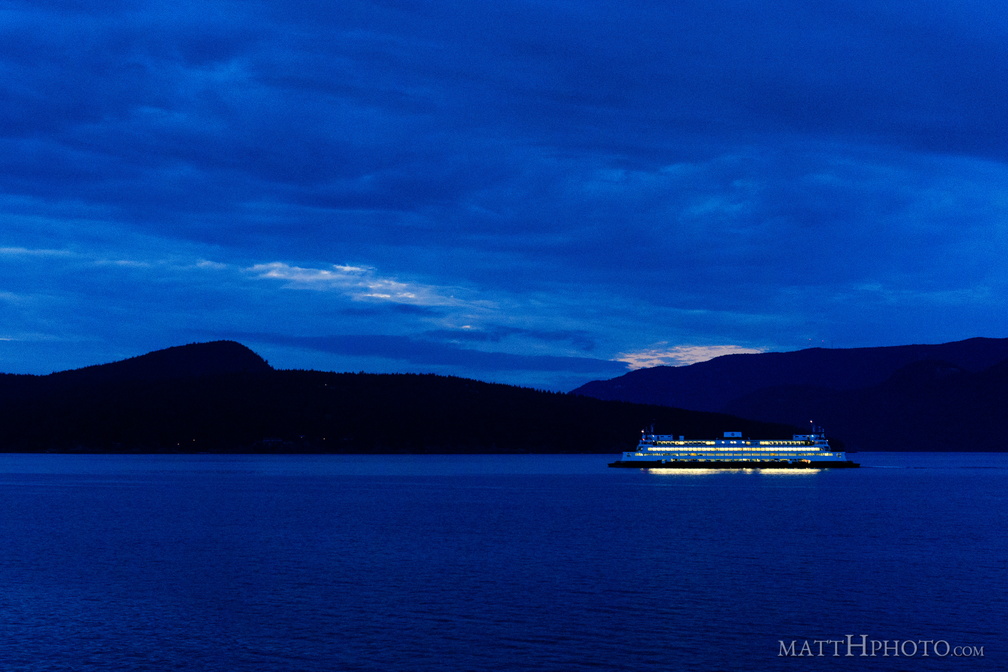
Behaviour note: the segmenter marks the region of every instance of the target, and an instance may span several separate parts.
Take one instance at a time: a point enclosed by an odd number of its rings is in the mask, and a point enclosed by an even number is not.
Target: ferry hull
[[[609,463],[608,467],[650,469],[654,468],[669,469],[811,469],[834,468],[858,468],[860,464],[850,461],[823,461],[801,462],[777,461],[725,461],[707,460],[703,461],[687,460],[671,460],[667,461],[655,460],[622,460]]]

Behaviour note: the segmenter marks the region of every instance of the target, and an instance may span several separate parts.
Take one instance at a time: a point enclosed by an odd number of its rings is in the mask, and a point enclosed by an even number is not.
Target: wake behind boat
[[[609,464],[610,467],[655,468],[753,469],[773,468],[807,469],[860,467],[860,465],[847,459],[844,452],[831,449],[822,429],[814,426],[810,434],[794,434],[791,440],[765,440],[743,439],[740,432],[725,432],[723,439],[701,440],[687,440],[682,436],[655,434],[652,429],[644,430],[636,450],[624,452],[620,460]]]

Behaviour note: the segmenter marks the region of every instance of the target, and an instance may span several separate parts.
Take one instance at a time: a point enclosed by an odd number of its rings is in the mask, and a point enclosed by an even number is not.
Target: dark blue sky
[[[689,362],[723,352],[926,343],[1008,334],[1008,164],[1008,10],[990,2],[746,1],[493,2],[376,0],[372,2],[104,2],[7,0],[0,13],[0,371],[41,373],[120,359],[170,345],[222,338],[239,339],[282,368],[434,372],[558,389],[620,374],[632,366]]]

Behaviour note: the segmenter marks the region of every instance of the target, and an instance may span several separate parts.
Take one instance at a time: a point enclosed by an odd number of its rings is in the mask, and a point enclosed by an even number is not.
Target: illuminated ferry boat
[[[765,440],[743,439],[740,432],[725,432],[723,439],[705,440],[688,440],[681,436],[655,434],[652,429],[644,431],[636,450],[624,452],[620,460],[609,464],[610,467],[652,468],[754,469],[775,468],[806,469],[859,467],[860,465],[848,460],[844,452],[831,449],[822,429],[814,426],[810,434],[794,434],[791,440]]]

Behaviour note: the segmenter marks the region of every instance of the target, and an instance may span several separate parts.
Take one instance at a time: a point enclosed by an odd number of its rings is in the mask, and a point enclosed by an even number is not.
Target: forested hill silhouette
[[[119,382],[143,380],[162,380],[234,373],[259,373],[272,370],[268,363],[259,355],[244,345],[233,341],[223,340],[172,347],[108,364],[96,365],[50,374],[49,379],[59,381],[70,381],[80,384],[93,384],[101,382]]]
[[[1008,402],[1008,339],[977,338],[939,345],[922,345],[836,350],[818,348],[786,353],[731,355],[684,367],[660,367],[639,370],[608,381],[594,381],[573,392],[595,398],[667,405],[697,410],[724,412],[762,421],[800,424],[813,419],[835,435],[841,436],[850,450],[976,450],[999,451],[1008,448],[994,439],[1002,433],[1003,410]]]
[[[41,376],[0,375],[0,451],[115,452],[324,452],[328,453],[573,452],[616,453],[633,447],[642,427],[654,423],[659,430],[697,437],[718,436],[725,431],[739,431],[754,437],[785,438],[794,430],[789,426],[741,420],[723,415],[592,399],[585,397],[434,375],[396,374],[361,374],[276,370],[244,345],[227,341],[175,347],[119,362]]]
[[[0,374],[0,400],[4,405],[17,404],[36,395],[51,395],[62,390],[94,388],[112,384],[124,384],[145,381],[161,381],[240,373],[264,373],[272,370],[268,363],[256,353],[242,344],[232,341],[223,340],[172,347],[111,363],[95,365],[38,376],[18,374]]]

